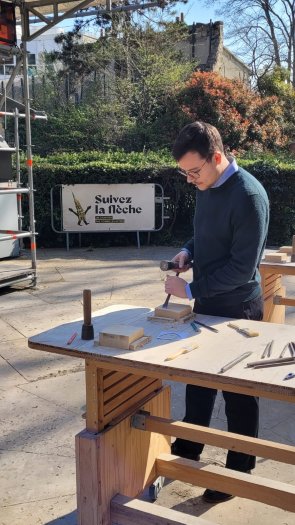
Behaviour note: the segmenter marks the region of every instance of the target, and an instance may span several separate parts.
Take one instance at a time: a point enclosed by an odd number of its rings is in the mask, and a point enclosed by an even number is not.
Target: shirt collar
[[[219,187],[227,181],[234,173],[238,171],[238,165],[234,157],[228,156],[227,157],[228,161],[229,159],[229,164],[227,167],[215,183],[215,184],[211,186],[211,188],[215,188]]]

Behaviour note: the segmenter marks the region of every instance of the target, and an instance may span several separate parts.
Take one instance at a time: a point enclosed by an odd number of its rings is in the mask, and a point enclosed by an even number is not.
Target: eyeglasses
[[[192,176],[190,177],[198,178],[200,174],[201,171],[207,162],[208,160],[208,158],[206,158],[204,162],[201,166],[200,168],[194,168],[188,171],[180,169],[179,168],[178,173],[185,177]]]

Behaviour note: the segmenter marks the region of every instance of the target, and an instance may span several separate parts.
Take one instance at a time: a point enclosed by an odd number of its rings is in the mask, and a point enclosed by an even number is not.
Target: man
[[[261,320],[263,316],[263,302],[260,283],[259,266],[266,241],[269,219],[269,203],[265,190],[253,176],[238,166],[234,159],[226,157],[220,135],[216,128],[208,124],[198,121],[183,127],[173,147],[173,154],[179,165],[181,174],[196,187],[196,205],[194,221],[194,236],[174,258],[182,272],[187,271],[189,262],[193,260],[193,280],[190,284],[180,277],[167,277],[164,291],[177,297],[195,299],[194,311],[203,314],[246,319]],[[227,392],[223,392],[228,423],[228,431],[249,436],[258,437],[258,398]],[[190,385],[186,386],[186,413],[184,421],[209,427],[217,390]],[[255,466],[255,456],[229,451],[227,455],[226,468],[249,473]],[[172,447],[173,453],[182,457],[198,460],[204,445],[177,438]],[[207,489],[202,496],[207,501],[216,503],[230,499],[233,495]]]

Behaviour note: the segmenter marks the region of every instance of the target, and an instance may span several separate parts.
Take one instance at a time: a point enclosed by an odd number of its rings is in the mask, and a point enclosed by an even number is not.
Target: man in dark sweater
[[[266,192],[262,186],[253,176],[243,169],[239,168],[235,160],[225,156],[221,137],[217,129],[208,124],[198,121],[186,126],[180,133],[174,145],[173,154],[179,165],[181,174],[196,187],[196,205],[194,223],[194,236],[174,258],[183,272],[187,271],[189,262],[193,260],[193,281],[189,283],[180,277],[167,277],[165,291],[175,296],[195,300],[194,311],[203,314],[246,319],[261,320],[263,316],[263,302],[260,282],[259,265],[266,241],[269,219],[269,204]],[[223,391],[229,432],[258,437],[258,398]],[[209,426],[217,391],[187,384],[186,393],[186,414],[183,421],[205,426]],[[229,451],[227,455],[226,468],[249,473],[255,466],[255,457],[242,453]],[[198,460],[204,445],[177,438],[172,447],[173,453],[182,457]],[[216,503],[230,499],[232,495],[208,489],[202,494],[206,501]]]

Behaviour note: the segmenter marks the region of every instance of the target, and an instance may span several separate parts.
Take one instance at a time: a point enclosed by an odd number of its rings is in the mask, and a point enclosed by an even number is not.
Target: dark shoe
[[[202,496],[205,501],[209,503],[218,503],[222,502],[227,501],[233,498],[235,496],[226,493],[209,489],[206,489]]]
[[[209,503],[218,503],[230,500],[234,497],[233,495],[218,491],[209,489],[206,489],[202,496],[205,501]],[[251,474],[251,470],[250,470],[245,473],[250,474]]]
[[[175,441],[171,446],[171,454],[187,459],[198,461],[200,460],[200,455],[197,455],[191,452],[183,450],[179,450],[179,449],[177,445]]]

